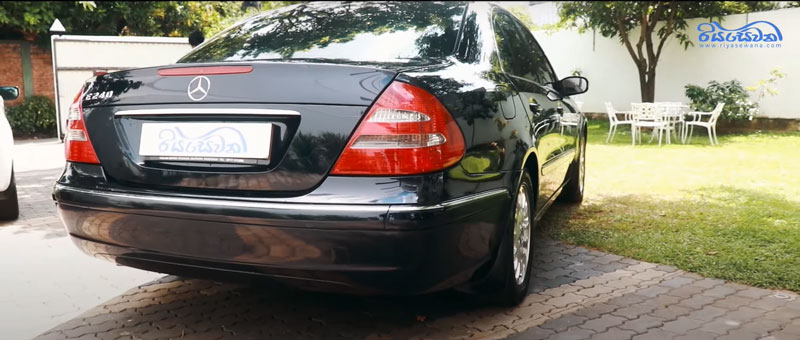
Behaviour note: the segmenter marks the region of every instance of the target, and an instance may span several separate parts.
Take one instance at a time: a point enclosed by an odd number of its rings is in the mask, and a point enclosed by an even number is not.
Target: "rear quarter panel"
[[[436,95],[458,123],[465,140],[465,155],[458,164],[444,171],[444,181],[445,199],[454,198],[478,192],[500,188],[513,188],[526,155],[531,148],[530,125],[524,117],[513,115],[518,102],[511,92],[499,90],[496,83],[492,78],[491,71],[477,65],[453,62],[448,64],[401,74],[398,79],[415,83]]]

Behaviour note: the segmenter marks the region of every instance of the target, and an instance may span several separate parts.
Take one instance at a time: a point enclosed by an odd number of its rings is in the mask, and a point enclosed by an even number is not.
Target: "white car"
[[[19,214],[19,209],[13,169],[13,151],[14,141],[10,125],[5,115],[4,100],[12,100],[17,98],[19,94],[19,88],[12,86],[2,86],[0,89],[0,220],[12,220],[17,218]]]

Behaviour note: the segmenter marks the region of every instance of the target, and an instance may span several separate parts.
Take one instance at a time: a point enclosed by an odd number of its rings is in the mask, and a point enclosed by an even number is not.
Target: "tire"
[[[568,203],[574,203],[578,204],[582,202],[584,197],[585,169],[586,135],[583,135],[580,140],[578,152],[578,157],[573,161],[568,170],[567,175],[567,182],[558,198],[558,201]]]
[[[492,276],[488,281],[481,285],[480,290],[485,293],[492,303],[502,306],[512,307],[520,304],[527,295],[531,277],[532,237],[534,226],[533,210],[534,204],[533,186],[530,175],[525,170],[517,187],[511,207],[509,223],[505,229]],[[517,252],[522,249],[526,249],[525,255]],[[515,246],[518,242],[522,242],[515,252]],[[523,269],[516,268],[524,263]],[[528,223],[517,223],[523,220]],[[527,227],[527,234],[524,232]]]
[[[0,220],[14,220],[18,218],[19,214],[19,210],[17,193],[16,188],[13,168],[12,167],[11,176],[11,180],[8,188],[4,192],[0,192]]]

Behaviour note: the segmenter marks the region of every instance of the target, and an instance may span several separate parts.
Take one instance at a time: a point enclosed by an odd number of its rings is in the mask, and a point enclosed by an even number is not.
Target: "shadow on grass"
[[[669,265],[704,275],[762,287],[800,291],[800,204],[777,195],[726,186],[718,186],[687,192],[683,200],[665,200],[646,195],[607,196],[580,206],[557,205],[544,217],[540,224],[545,235],[573,244],[594,248],[641,260]]]

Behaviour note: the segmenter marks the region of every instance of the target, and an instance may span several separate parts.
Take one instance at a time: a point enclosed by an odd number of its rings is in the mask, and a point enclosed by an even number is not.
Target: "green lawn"
[[[582,206],[555,205],[540,224],[546,234],[569,243],[581,245],[647,261],[671,265],[703,275],[769,288],[787,289],[800,292],[800,133],[759,133],[719,136],[720,146],[710,147],[705,131],[695,131],[695,138],[690,145],[674,144],[658,148],[658,144],[630,146],[630,131],[620,131],[613,143],[605,144],[607,122],[590,121],[587,154],[586,200]]]

